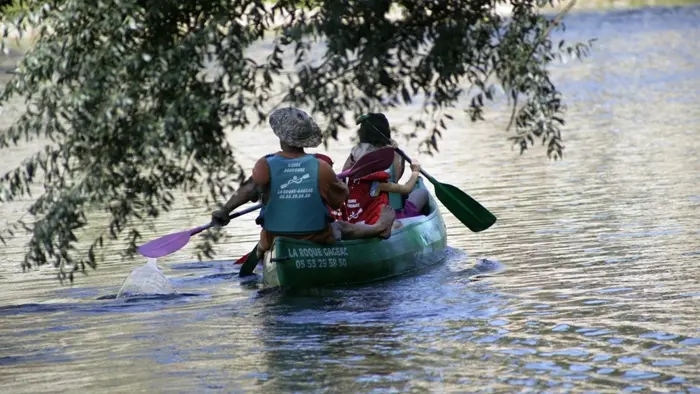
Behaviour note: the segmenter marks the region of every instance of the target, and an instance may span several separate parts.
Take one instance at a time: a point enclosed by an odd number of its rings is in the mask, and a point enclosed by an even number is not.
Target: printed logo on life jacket
[[[309,173],[305,174],[301,177],[293,176],[289,181],[285,183],[280,186],[281,190],[286,188],[292,184],[298,184],[302,183],[303,180],[308,178],[310,177]]]
[[[360,209],[356,211],[351,213],[348,215],[348,219],[351,220],[358,219],[363,211],[363,210],[361,207]]]
[[[360,207],[360,203],[355,199],[348,199],[346,203],[347,208],[354,209],[354,208],[358,208]]]
[[[305,172],[305,170],[302,166],[301,168],[301,163],[297,162],[298,163],[290,163],[288,164],[286,169],[284,169],[283,173],[301,172]]]

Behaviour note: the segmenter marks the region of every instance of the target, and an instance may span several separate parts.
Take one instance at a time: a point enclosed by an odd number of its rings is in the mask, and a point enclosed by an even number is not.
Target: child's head
[[[376,146],[383,146],[387,145],[387,140],[378,135],[380,131],[387,139],[391,139],[391,132],[389,122],[383,113],[368,113],[365,119],[360,122],[360,127],[358,130],[358,135],[360,142],[367,143]]]

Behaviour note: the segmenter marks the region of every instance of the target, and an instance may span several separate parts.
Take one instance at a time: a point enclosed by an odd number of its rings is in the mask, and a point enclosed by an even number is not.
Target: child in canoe
[[[377,219],[382,206],[389,205],[396,211],[396,219],[420,216],[428,202],[429,196],[427,191],[423,189],[413,190],[420,174],[420,165],[416,160],[411,166],[412,174],[407,183],[402,185],[395,182],[402,177],[404,166],[404,161],[397,153],[394,163],[386,172],[378,172],[362,178],[351,180],[348,185],[350,193],[346,205],[346,220],[352,223],[360,223],[373,224]],[[389,122],[383,114],[372,113],[360,121],[360,127],[358,131],[359,142],[352,150],[345,164],[344,170],[350,167],[366,153],[389,146],[396,147],[396,142],[392,140]],[[376,134],[380,133],[393,142],[388,146],[385,139]]]
[[[420,164],[414,159],[411,167],[412,175],[405,184],[398,184],[390,181],[390,173],[383,171],[374,173],[362,178],[349,180],[349,194],[345,211],[345,220],[351,223],[357,223],[374,224],[378,220],[382,207],[390,205],[390,194],[393,193],[406,198],[402,209],[396,211],[396,219],[420,216],[428,197],[426,190],[413,190],[420,175]],[[400,227],[400,223],[395,221],[394,228]],[[425,196],[425,202],[421,199]]]

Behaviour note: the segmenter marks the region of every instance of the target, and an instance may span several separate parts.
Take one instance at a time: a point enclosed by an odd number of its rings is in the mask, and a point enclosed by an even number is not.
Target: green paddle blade
[[[475,200],[458,188],[449,184],[441,183],[430,177],[429,179],[434,186],[436,196],[451,213],[473,232],[479,232],[487,229],[493,225],[496,221],[496,217],[484,207]]]

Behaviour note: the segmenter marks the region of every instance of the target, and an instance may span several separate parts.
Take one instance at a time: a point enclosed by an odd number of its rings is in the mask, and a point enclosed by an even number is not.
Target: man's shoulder
[[[284,152],[276,152],[272,153],[266,154],[259,158],[258,161],[261,161],[266,160],[275,156],[279,156],[279,155]]]

